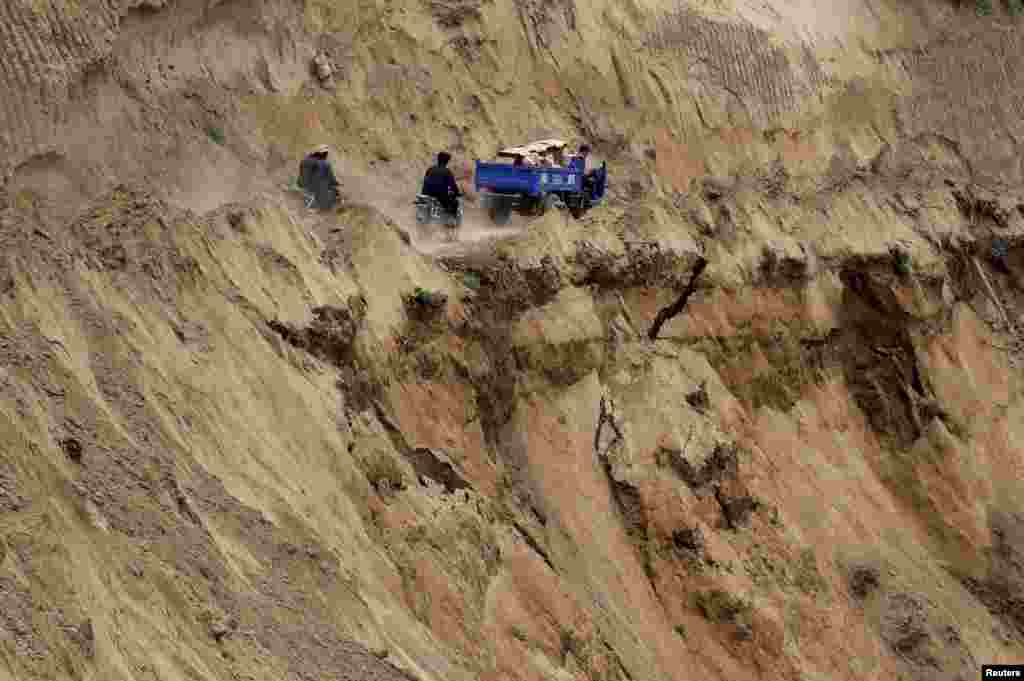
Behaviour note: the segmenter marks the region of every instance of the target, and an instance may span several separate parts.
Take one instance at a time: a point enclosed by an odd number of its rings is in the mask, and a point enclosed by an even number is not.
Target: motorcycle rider
[[[311,206],[322,210],[326,210],[334,207],[337,201],[339,183],[328,160],[329,147],[325,145],[320,145],[304,158],[300,164],[298,186],[303,189],[308,197],[312,197]]]
[[[421,194],[433,197],[441,204],[445,211],[452,215],[456,215],[458,211],[458,200],[462,193],[448,164],[452,157],[447,151],[440,151],[437,156],[436,164],[427,170],[424,179]]]

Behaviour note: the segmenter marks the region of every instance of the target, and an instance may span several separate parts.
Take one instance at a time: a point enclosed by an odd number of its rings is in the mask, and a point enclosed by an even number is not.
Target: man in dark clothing
[[[326,145],[322,145],[304,158],[300,164],[298,184],[312,200],[311,206],[322,210],[326,210],[334,207],[337,200],[337,189],[339,183],[327,158],[329,149]]]
[[[441,151],[437,157],[437,164],[429,169],[425,175],[421,192],[423,194],[437,199],[449,214],[455,215],[458,210],[458,199],[462,194],[451,170],[447,167],[451,157],[447,152]]]
[[[577,157],[582,159],[583,163],[583,167],[582,188],[587,194],[592,196],[596,185],[595,170],[588,168],[589,162],[590,149],[589,145],[584,144],[580,146]]]

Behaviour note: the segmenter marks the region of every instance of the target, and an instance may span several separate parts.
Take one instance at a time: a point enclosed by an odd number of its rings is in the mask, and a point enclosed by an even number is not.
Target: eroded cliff
[[[983,663],[1020,661],[1024,644],[1024,414],[1019,367],[1024,347],[1024,205],[1019,148],[1024,50],[1021,24],[1001,6],[990,17],[940,2],[684,3],[650,0],[143,1],[13,0],[0,6],[0,152],[4,181],[0,205],[0,679],[306,679],[659,680],[700,678],[970,678]],[[430,153],[451,148],[467,179],[472,157],[489,157],[499,145],[548,134],[589,141],[611,168],[610,200],[579,221],[555,211],[498,235],[482,230],[473,197],[462,243],[441,244],[410,224],[411,197]],[[337,212],[313,216],[287,188],[302,152],[324,141],[333,146],[346,200]],[[324,54],[333,73],[321,80],[310,63]]]

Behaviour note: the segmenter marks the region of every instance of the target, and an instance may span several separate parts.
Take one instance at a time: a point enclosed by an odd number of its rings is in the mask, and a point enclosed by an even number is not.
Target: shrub
[[[751,611],[751,605],[743,599],[732,595],[720,589],[714,589],[708,591],[698,592],[694,598],[695,604],[705,618],[714,622],[723,622],[736,623]]]
[[[222,128],[212,125],[207,127],[206,131],[209,138],[215,143],[219,145],[224,145],[225,141],[225,134]]]
[[[975,0],[975,11],[978,16],[990,16],[993,12],[993,7],[992,0]]]
[[[390,454],[380,453],[364,464],[365,473],[368,481],[379,493],[386,495],[404,488],[403,474],[396,460]]]
[[[910,255],[905,251],[899,248],[892,248],[890,251],[893,261],[894,270],[898,276],[905,276],[911,273],[911,264]]]
[[[813,549],[807,547],[801,551],[799,558],[796,562],[794,582],[798,589],[809,594],[817,594],[826,591],[828,587],[827,582],[819,571]]]
[[[1016,17],[1024,14],[1024,0],[1006,0],[1007,10],[1010,15]]]

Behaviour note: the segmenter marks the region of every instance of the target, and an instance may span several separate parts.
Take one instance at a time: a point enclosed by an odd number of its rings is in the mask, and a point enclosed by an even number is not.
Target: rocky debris
[[[312,309],[313,319],[307,327],[299,328],[274,320],[268,322],[268,326],[289,344],[306,351],[337,366],[350,365],[353,359],[353,342],[365,318],[366,308],[366,300],[360,296],[351,296],[346,307],[320,306]]]
[[[893,650],[905,659],[917,665],[937,667],[938,663],[929,650],[930,635],[928,631],[924,604],[919,598],[906,594],[898,593],[890,596],[886,604],[886,609],[883,619],[883,636]]]
[[[969,677],[979,667],[970,652],[964,645],[957,627],[950,623],[939,621],[940,616],[928,599],[915,594],[894,593],[887,595],[884,601],[880,625],[882,639],[903,663],[913,678],[922,680],[932,678],[952,680]]]
[[[634,483],[619,479],[616,475],[609,455],[615,446],[624,442],[623,435],[614,415],[614,403],[603,395],[599,404],[598,422],[594,438],[594,450],[607,476],[615,503],[623,519],[628,534],[641,540],[645,540],[647,535],[647,521],[640,491]],[[605,437],[605,426],[609,429]]]
[[[332,89],[334,86],[334,69],[329,56],[326,52],[320,51],[313,59],[312,65],[313,71],[321,86],[327,89]]]
[[[177,479],[172,477],[170,481],[171,491],[172,497],[180,514],[194,525],[201,525],[201,520],[180,483]]]
[[[62,450],[68,458],[76,463],[82,463],[83,453],[83,448],[80,442],[74,438],[65,438],[60,440],[59,444]]]
[[[574,0],[516,0],[515,5],[527,34],[531,50],[535,55],[539,52],[552,50],[553,43],[559,42],[567,31],[576,31],[576,6]],[[595,136],[587,134],[588,139],[594,140]]]
[[[700,384],[696,390],[686,395],[686,401],[693,409],[702,414],[706,414],[710,408],[710,402],[707,390],[707,380],[702,380]]]
[[[52,654],[49,644],[41,637],[33,621],[34,601],[31,594],[17,585],[10,577],[0,575],[0,629],[6,644],[11,646],[16,657],[24,660],[30,664],[40,664]]]
[[[405,456],[419,478],[427,478],[443,486],[446,493],[450,494],[463,489],[472,489],[472,485],[462,476],[451,462],[450,458],[442,452],[424,448],[415,448]]]
[[[221,643],[232,635],[238,629],[239,623],[236,617],[230,616],[216,619],[210,622],[209,627],[210,635],[214,638],[217,643]]]
[[[752,513],[761,509],[762,503],[746,492],[745,487],[739,479],[738,446],[734,444],[717,443],[702,465],[696,466],[688,460],[684,451],[662,448],[656,454],[656,460],[660,465],[668,466],[699,496],[711,494],[718,504],[726,527],[731,530],[741,529],[747,525]]]
[[[599,679],[606,681],[632,681],[632,675],[624,666],[619,655],[607,641],[598,627],[585,629],[574,627],[570,628],[564,626],[559,630],[558,659],[563,670],[576,671],[582,678]]]
[[[17,492],[16,478],[9,472],[0,469],[0,512],[16,512],[22,510],[27,504],[27,500]]]
[[[994,615],[1002,620],[1017,632],[1019,636],[1024,636],[1024,593],[1016,586],[1003,579],[980,580],[970,577],[963,577],[961,581],[965,588],[979,600]]]
[[[851,594],[859,600],[863,600],[867,598],[880,587],[880,577],[878,569],[873,566],[865,565],[859,565],[854,567],[850,570],[849,579],[849,586]]]
[[[1002,205],[998,199],[990,193],[974,185],[968,185],[962,188],[956,187],[952,188],[952,194],[962,215],[970,224],[974,225],[984,221],[990,221],[999,228],[1008,228],[1011,216],[1011,209]]]
[[[648,534],[648,523],[642,497],[639,489],[633,482],[615,479],[610,469],[606,463],[606,471],[609,477],[614,501],[623,519],[627,534],[639,541],[646,541]]]
[[[198,261],[183,250],[175,240],[175,234],[185,225],[190,225],[194,216],[176,211],[149,191],[126,185],[120,185],[98,199],[74,220],[61,236],[68,235],[75,241],[66,249],[56,248],[49,254],[56,259],[71,257],[75,263],[82,263],[91,270],[109,273],[132,296],[146,294],[169,306],[173,303],[181,285],[195,283],[201,274]]]
[[[674,530],[672,534],[672,546],[686,558],[692,560],[698,559],[703,555],[705,548],[705,538],[703,532],[700,527],[696,526],[691,528],[682,528]]]
[[[760,274],[764,282],[770,285],[793,286],[807,279],[809,271],[809,266],[805,255],[803,259],[793,257],[784,252],[778,247],[767,243],[762,249],[762,254],[759,264]]]
[[[621,290],[636,287],[654,286],[676,288],[682,285],[683,273],[693,267],[696,255],[665,247],[657,241],[624,241],[625,254],[604,250],[587,240],[575,242],[575,250],[571,259],[578,272],[573,277],[576,286],[595,285],[601,288]]]
[[[992,533],[994,540],[994,555],[996,559],[995,565],[999,572],[1008,580],[1019,582],[1024,588],[1024,514],[999,510],[992,513]]]
[[[920,215],[921,205],[921,198],[917,195],[912,195],[905,192],[895,192],[893,204],[895,208],[901,212],[911,217],[916,218]]]
[[[389,415],[383,404],[378,400],[373,400],[372,405],[378,420],[383,427],[395,449],[410,465],[420,483],[426,486],[432,481],[442,486],[446,494],[452,494],[461,490],[472,490],[473,486],[462,474],[454,464],[449,456],[442,451],[423,447],[412,448],[398,425]],[[396,462],[388,456],[379,455],[374,463],[369,464],[367,475],[372,485],[388,493],[405,489],[404,478]]]
[[[203,324],[195,321],[181,319],[170,321],[171,328],[177,339],[184,345],[200,353],[206,354],[211,350],[209,329]]]
[[[991,518],[993,542],[989,573],[984,579],[961,575],[960,580],[969,591],[982,602],[991,613],[1002,620],[1008,627],[1016,631],[1020,637],[1024,637],[1024,515],[995,511]]]
[[[83,654],[87,659],[91,659],[95,657],[95,633],[92,619],[87,619],[76,627],[71,627],[67,629],[68,637],[78,645]]]
[[[492,0],[428,0],[431,13],[440,26],[450,29],[460,27],[470,20],[479,20],[481,16],[481,8],[485,1],[489,2]]]
[[[243,234],[248,233],[247,216],[245,212],[240,210],[232,210],[227,213],[226,219],[232,230]]]
[[[679,475],[682,480],[692,489],[698,490],[712,484],[720,483],[725,480],[735,478],[738,474],[738,448],[734,445],[729,445],[718,443],[715,447],[702,466],[697,467],[685,458],[684,453],[676,450],[662,450],[662,460],[669,464]]]
[[[852,394],[875,432],[903,448],[909,447],[919,438],[934,412],[934,396],[927,383],[927,375],[919,365],[911,330],[915,325],[926,323],[914,319],[898,301],[894,291],[893,261],[869,263],[863,259],[852,259],[839,275],[852,295],[844,296],[841,314],[846,321],[842,333],[835,336],[827,349],[827,358],[841,367]]]
[[[476,275],[480,283],[477,296],[470,304],[474,310],[487,310],[487,315],[504,325],[516,319],[526,310],[543,306],[550,302],[566,284],[567,280],[552,256],[547,255],[533,262],[519,262],[507,257],[486,258],[481,262],[475,262],[472,257],[454,256],[441,259],[441,263],[450,271]]]
[[[130,9],[156,11],[167,7],[170,0],[123,0],[121,4],[122,10]]]
[[[614,402],[602,395],[599,405],[599,416],[594,438],[594,451],[601,461],[607,461],[609,453],[614,446],[623,442],[623,435],[616,421],[614,413]],[[609,428],[605,432],[605,426]]]
[[[716,499],[720,505],[727,527],[732,530],[736,530],[745,527],[748,523],[752,513],[761,508],[761,503],[750,495],[742,494],[733,497],[727,493],[722,486],[715,486],[714,490]]]

